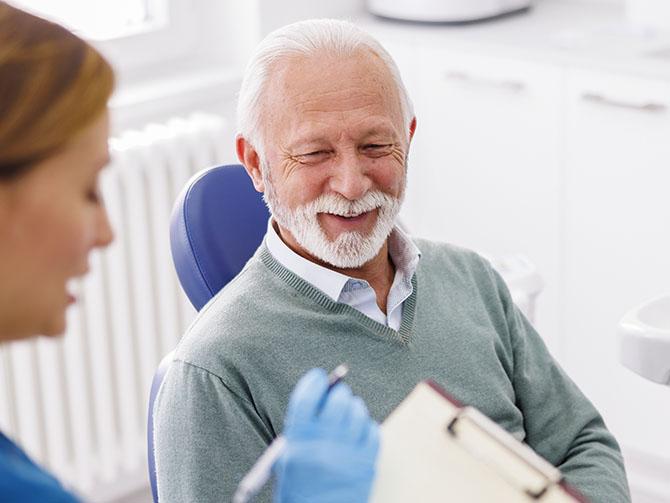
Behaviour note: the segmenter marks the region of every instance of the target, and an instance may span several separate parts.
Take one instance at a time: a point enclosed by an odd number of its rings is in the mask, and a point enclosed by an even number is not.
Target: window
[[[234,99],[234,92],[239,86],[239,76],[250,49],[257,41],[257,24],[256,2],[233,0],[8,0],[14,5],[64,25],[92,43],[106,56],[116,71],[117,83],[111,106],[114,129],[139,126],[145,122],[163,119],[174,114],[195,109],[212,109],[215,105],[221,108]]]
[[[164,80],[171,75],[181,75],[202,69],[207,70],[235,64],[246,54],[245,50],[255,35],[254,3],[234,0],[8,0],[18,7],[63,24],[84,38],[93,42],[111,61],[125,85],[158,78]]]
[[[120,38],[139,33],[157,30],[167,25],[167,0],[116,0],[112,1],[58,0],[13,0],[14,5],[64,25],[87,39],[100,41]]]

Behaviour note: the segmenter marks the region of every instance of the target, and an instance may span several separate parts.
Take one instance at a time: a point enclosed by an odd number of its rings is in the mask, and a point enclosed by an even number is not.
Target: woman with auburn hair
[[[114,74],[110,65],[93,47],[64,28],[0,2],[0,343],[39,335],[54,336],[64,333],[66,308],[76,300],[67,290],[67,282],[88,272],[88,254],[95,248],[105,247],[114,239],[98,189],[98,175],[109,160],[108,144],[109,122],[107,103],[114,87]],[[288,439],[286,451],[275,467],[277,477],[276,502],[354,502],[367,500],[378,446],[377,425],[371,420],[362,402],[341,382],[330,391],[324,371],[313,370],[302,378],[291,398],[284,433]],[[32,461],[18,446],[0,432],[0,500],[4,503],[70,503],[78,501],[57,480]],[[317,403],[320,413],[313,413]]]
[[[98,192],[98,175],[109,159],[107,102],[114,88],[114,76],[111,66],[94,48],[62,27],[0,2],[0,279],[0,342],[40,335],[54,336],[64,332],[66,307],[76,300],[65,288],[68,280],[85,274],[88,268],[88,254],[92,249],[108,245],[112,239],[112,232]],[[59,482],[30,460],[21,449],[0,432],[0,502],[74,502],[76,498],[63,489]]]

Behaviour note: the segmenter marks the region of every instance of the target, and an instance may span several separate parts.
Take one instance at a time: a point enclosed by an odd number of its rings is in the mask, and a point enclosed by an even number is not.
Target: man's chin
[[[65,312],[58,314],[47,320],[40,332],[41,335],[52,338],[55,337],[60,337],[64,335],[67,327],[66,321],[66,317]]]
[[[339,244],[335,245],[333,241],[317,243],[309,243],[313,246],[304,247],[308,252],[326,265],[340,269],[354,269],[362,267],[376,258],[379,254],[385,241],[373,249],[372,245],[361,240],[361,236],[357,233],[348,233],[338,237]],[[359,241],[359,243],[353,243],[350,241]]]
[[[342,270],[357,269],[361,268],[371,261],[373,259],[362,259],[355,257],[348,257],[345,259],[341,259],[339,258],[335,259],[331,258],[329,259],[325,258],[320,260],[328,267]]]

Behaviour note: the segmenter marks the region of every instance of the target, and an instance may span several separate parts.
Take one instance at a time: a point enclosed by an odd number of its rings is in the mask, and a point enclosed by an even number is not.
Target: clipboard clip
[[[561,472],[526,445],[519,443],[510,434],[489,418],[475,408],[467,406],[459,408],[446,427],[447,432],[462,444],[472,454],[495,470],[498,474],[523,491],[532,499],[539,500],[552,487],[561,483],[563,479]]]

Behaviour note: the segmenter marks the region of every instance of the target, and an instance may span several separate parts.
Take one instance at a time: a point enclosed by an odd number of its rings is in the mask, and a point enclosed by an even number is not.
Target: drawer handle
[[[462,72],[445,72],[445,78],[451,80],[456,80],[476,86],[483,86],[495,88],[513,92],[519,93],[525,90],[526,86],[523,82],[510,80],[496,80],[481,78],[477,78]]]
[[[582,99],[591,103],[606,106],[653,113],[664,113],[667,109],[666,105],[659,103],[650,102],[646,103],[634,103],[610,99],[601,95],[593,93],[582,93]]]

